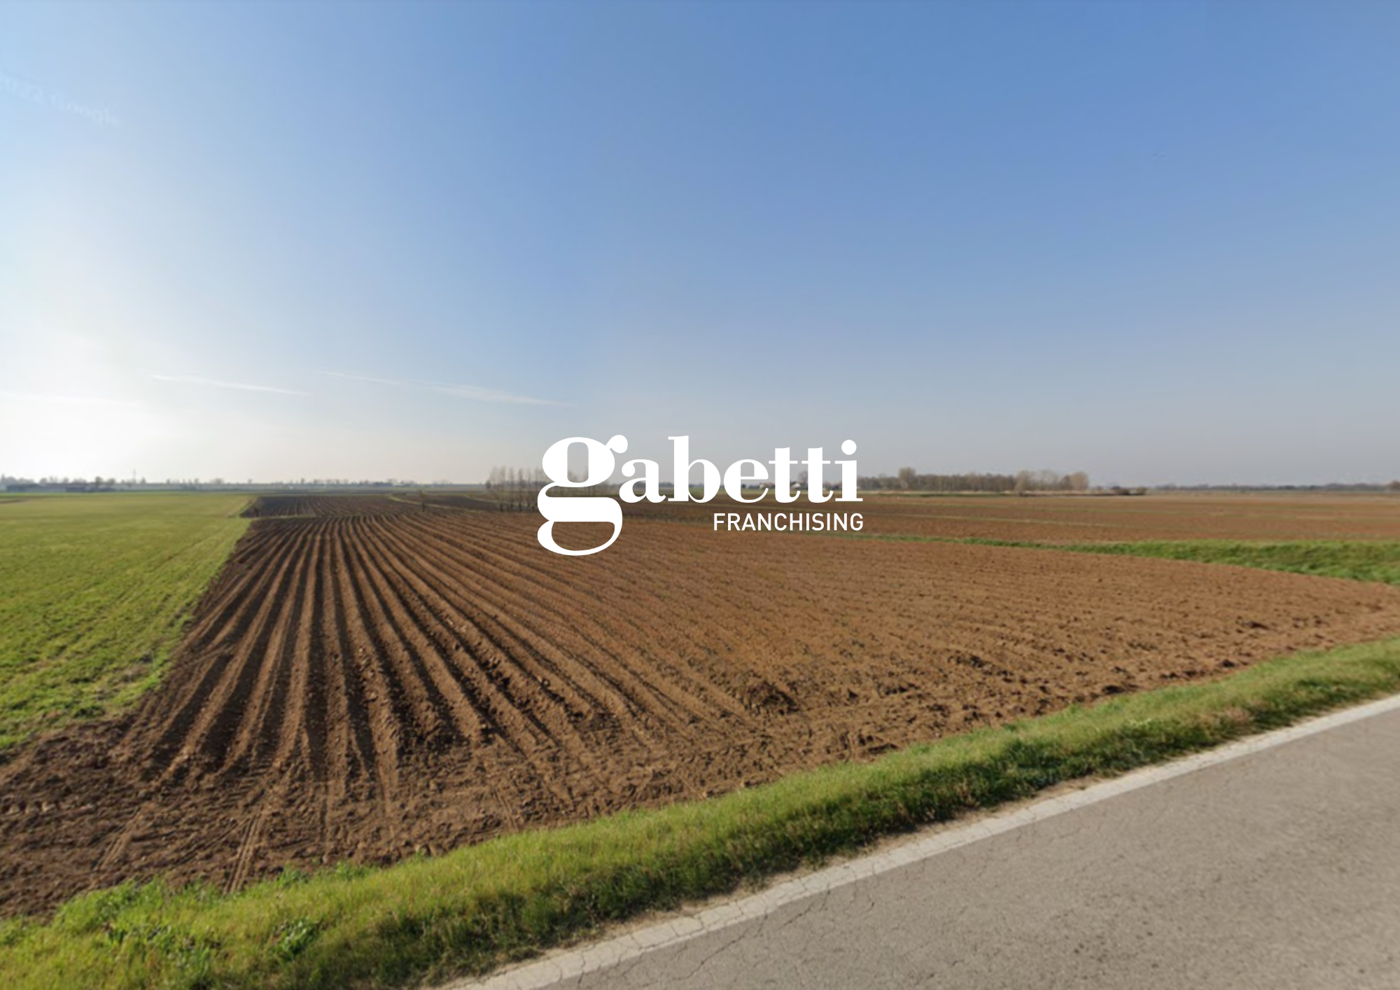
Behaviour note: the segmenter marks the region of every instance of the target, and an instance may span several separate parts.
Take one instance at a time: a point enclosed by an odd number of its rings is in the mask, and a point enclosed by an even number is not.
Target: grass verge
[[[0,503],[0,716],[0,752],[37,730],[116,711],[157,683],[196,600],[223,563],[249,522],[237,516],[247,497],[237,494],[106,494],[48,495]]]
[[[16,918],[0,925],[0,978],[14,990],[63,987],[274,988],[396,987],[491,969],[645,911],[734,889],[748,881],[859,848],[878,837],[1027,796],[1061,781],[1123,772],[1400,689],[1400,638],[1384,642],[1275,659],[1221,680],[1133,695],[916,747],[868,763],[832,766],[712,800],[617,815],[578,826],[512,835],[431,859],[416,859],[382,870],[332,869],[310,876],[293,873],[230,896],[206,888],[127,885],[74,899],[47,922]]]

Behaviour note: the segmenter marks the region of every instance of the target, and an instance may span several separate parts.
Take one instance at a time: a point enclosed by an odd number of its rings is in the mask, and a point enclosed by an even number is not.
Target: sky
[[[492,464],[533,465],[560,438],[628,436],[630,454],[670,462],[668,436],[689,434],[692,453],[719,463],[855,439],[861,473],[1086,470],[1096,484],[1384,482],[1400,476],[1400,5],[1391,3],[756,3],[124,3],[0,3],[0,474],[143,478],[484,480]]]

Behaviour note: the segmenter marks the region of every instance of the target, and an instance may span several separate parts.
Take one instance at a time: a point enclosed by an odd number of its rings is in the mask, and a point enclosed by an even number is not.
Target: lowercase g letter
[[[628,442],[624,436],[615,435],[605,444],[591,438],[573,437],[560,440],[549,447],[543,456],[542,467],[551,483],[540,490],[537,502],[540,513],[546,520],[538,530],[537,539],[544,548],[562,555],[579,556],[596,553],[610,546],[619,537],[622,524],[621,505],[609,496],[561,496],[548,494],[552,488],[580,488],[601,484],[610,478],[615,468],[615,454],[627,451]],[[591,549],[571,550],[559,546],[553,536],[552,529],[554,522],[577,522],[612,523],[613,533],[605,543]],[[587,475],[583,481],[571,481],[568,474],[568,453],[570,446],[577,443],[585,445],[587,452]]]

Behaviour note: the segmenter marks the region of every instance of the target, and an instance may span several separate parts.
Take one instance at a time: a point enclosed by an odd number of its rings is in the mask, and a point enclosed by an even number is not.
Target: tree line
[[[491,467],[485,486],[488,500],[496,502],[500,511],[531,511],[535,509],[538,492],[550,481],[541,467],[525,468],[506,466]]]
[[[1050,470],[1024,471],[1013,474],[972,473],[962,474],[922,474],[912,467],[903,467],[893,476],[886,474],[859,478],[858,485],[861,490],[884,491],[969,492],[1020,494],[1035,492],[1084,492],[1090,489],[1089,475],[1082,471],[1062,475]]]

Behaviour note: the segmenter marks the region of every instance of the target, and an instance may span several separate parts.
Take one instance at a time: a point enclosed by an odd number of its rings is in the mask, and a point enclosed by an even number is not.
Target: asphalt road
[[[489,981],[489,987],[708,988],[914,988],[1103,988],[1221,990],[1301,988],[1400,989],[1400,704],[1394,699],[1375,706],[1095,787],[963,828],[945,831],[757,895],[632,932],[584,950],[559,953]]]

